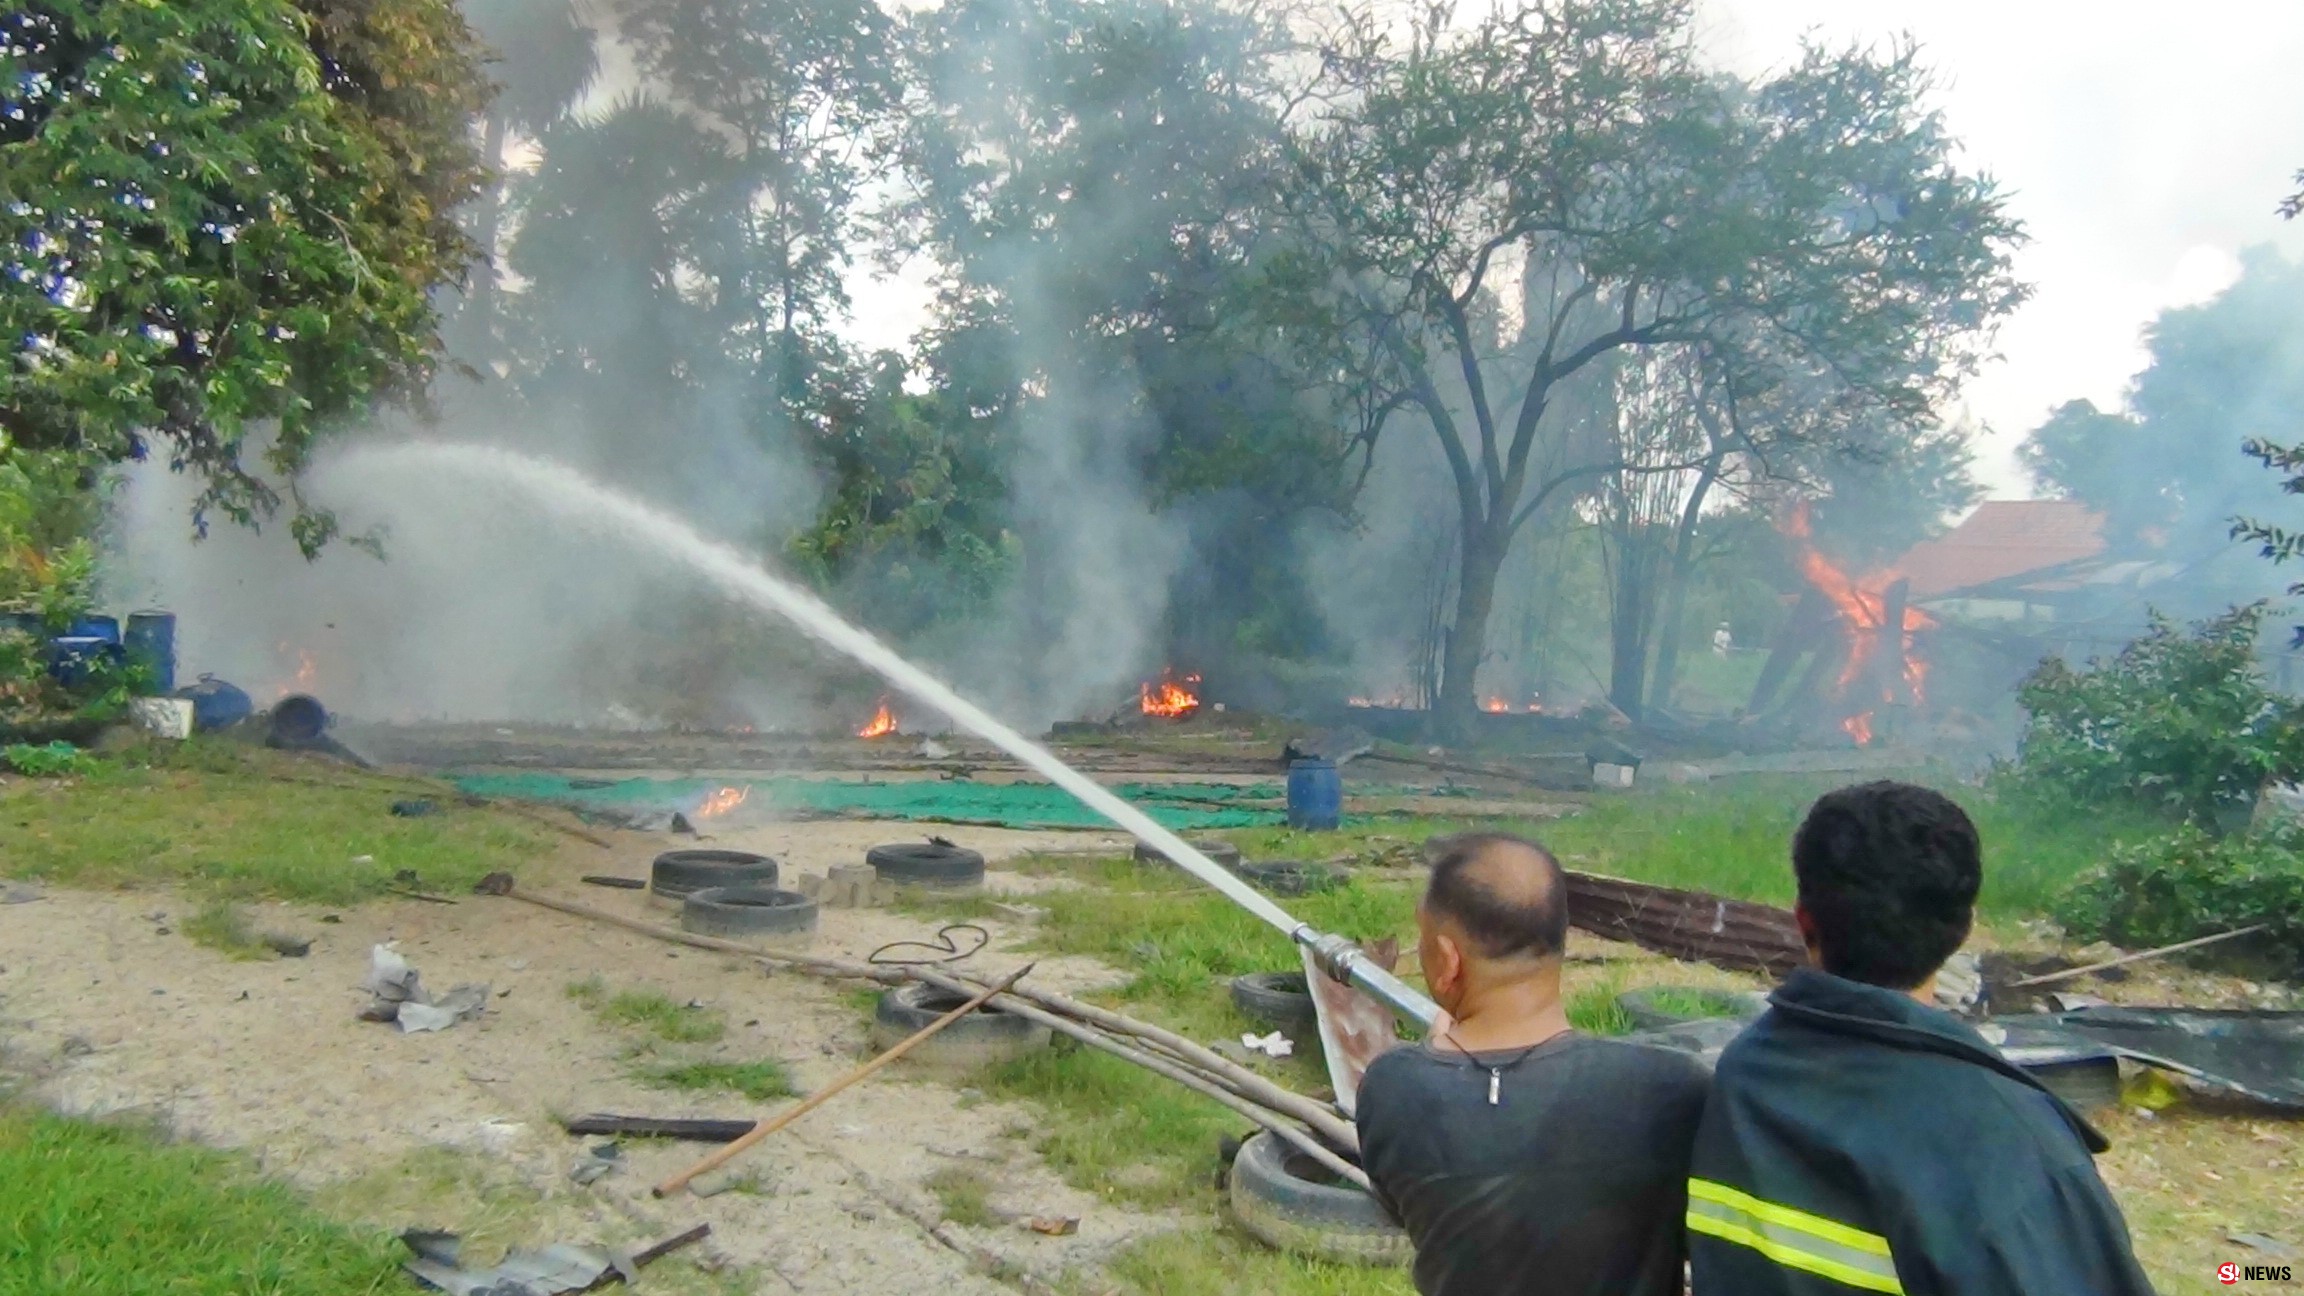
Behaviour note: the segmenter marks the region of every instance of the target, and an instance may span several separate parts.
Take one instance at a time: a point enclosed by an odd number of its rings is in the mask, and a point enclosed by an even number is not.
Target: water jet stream
[[[356,448],[339,460],[339,470],[354,478],[401,468],[490,480],[515,489],[543,510],[579,527],[603,531],[685,566],[742,602],[780,615],[817,640],[857,661],[901,691],[995,745],[1311,952],[1330,974],[1353,983],[1418,1023],[1430,1025],[1437,1005],[1378,966],[1347,939],[1318,933],[1132,805],[909,662],[808,592],[767,572],[733,547],[709,539],[672,516],[601,485],[562,465],[494,448],[442,442]]]

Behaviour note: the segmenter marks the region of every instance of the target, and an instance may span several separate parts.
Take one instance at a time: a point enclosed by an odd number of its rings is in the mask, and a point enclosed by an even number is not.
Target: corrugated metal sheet
[[[1673,958],[1706,962],[1733,970],[1757,971],[1780,978],[1806,961],[1806,949],[1791,912],[1768,905],[1731,900],[1708,893],[1680,890],[1585,873],[1567,872],[1570,922],[1576,928],[1610,939],[1626,941]]]

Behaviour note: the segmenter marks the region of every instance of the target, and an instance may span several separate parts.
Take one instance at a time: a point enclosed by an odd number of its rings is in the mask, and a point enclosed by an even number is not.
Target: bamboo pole
[[[2152,949],[2128,954],[2100,962],[2033,977],[2011,983],[2010,989],[2029,988],[2076,978],[2084,975],[2203,947],[2224,941],[2264,931],[2270,924],[2260,923],[2245,927]]]
[[[1329,1143],[1348,1151],[1358,1151],[1356,1128],[1328,1105],[1292,1091],[1189,1040],[1158,1027],[1054,992],[1021,986],[993,1002],[995,1008],[1016,1013],[1031,1005],[1055,1016],[1088,1022],[1105,1030],[1151,1043],[1245,1100],[1303,1122]],[[936,975],[915,967],[883,966],[767,951],[738,942],[693,934],[583,905],[514,888],[509,881],[482,883],[485,891],[666,942],[736,955],[822,977],[895,985],[909,979],[934,982]],[[955,979],[943,988],[969,995],[982,985]]]
[[[684,1188],[694,1177],[714,1170],[821,1105],[835,1095],[885,1068],[1013,985],[1032,970],[1033,963],[1014,971],[995,986],[989,987],[874,1058],[814,1093],[792,1108],[755,1126],[751,1131],[652,1188],[653,1195],[660,1198]]]
[[[1328,1170],[1366,1190],[1373,1190],[1365,1173],[1326,1144],[1282,1118],[1282,1114],[1231,1091],[1205,1076],[1195,1074],[1180,1061],[1162,1058],[1088,1026],[1026,1003],[1010,1002],[1000,1006],[1000,1010],[1033,1020],[1091,1047],[1099,1049],[1170,1080],[1223,1105],[1275,1134],[1321,1163]],[[949,991],[965,993],[970,983],[940,974],[923,972],[920,979]],[[1357,1138],[1348,1147],[1357,1151]]]

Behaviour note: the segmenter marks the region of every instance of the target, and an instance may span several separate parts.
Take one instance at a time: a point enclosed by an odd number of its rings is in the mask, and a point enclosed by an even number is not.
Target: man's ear
[[[1443,930],[1434,932],[1432,943],[1437,967],[1424,969],[1427,985],[1446,985],[1452,987],[1459,983],[1463,974],[1464,962],[1462,949],[1454,936]]]
[[[1809,962],[1813,966],[1821,968],[1822,963],[1820,943],[1814,918],[1804,905],[1796,904],[1793,911],[1795,921],[1806,948]]]

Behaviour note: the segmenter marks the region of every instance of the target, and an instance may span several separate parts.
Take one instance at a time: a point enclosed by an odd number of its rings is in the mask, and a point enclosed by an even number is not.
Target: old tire
[[[1767,1010],[1767,997],[1760,992],[1724,990],[1713,988],[1677,986],[1654,986],[1622,993],[1615,1002],[1627,1015],[1635,1031],[1659,1030],[1693,1021],[1720,1019],[1741,1022],[1755,1019]],[[1668,1002],[1673,998],[1692,998],[1702,1002],[1704,1011],[1691,1011],[1686,1004]]]
[[[801,893],[762,886],[736,886],[702,889],[686,896],[681,909],[682,930],[697,934],[736,938],[809,933],[817,928],[819,913],[818,904]]]
[[[1270,972],[1241,975],[1232,979],[1230,989],[1232,1001],[1242,1014],[1257,1022],[1290,1031],[1316,1027],[1317,1009],[1303,972]]]
[[[1346,879],[1342,873],[1325,865],[1298,861],[1251,861],[1240,864],[1234,871],[1245,880],[1277,896],[1298,896],[1331,889],[1342,885]]]
[[[1047,1047],[1053,1034],[1048,1026],[990,1007],[980,1007],[909,1051],[902,1061],[939,1070],[965,1071],[1015,1060]],[[967,1001],[965,996],[937,987],[913,982],[884,992],[876,1004],[870,1039],[875,1051],[883,1051],[908,1038]]]
[[[1408,1236],[1367,1192],[1339,1181],[1310,1158],[1266,1130],[1249,1138],[1241,1147],[1228,1176],[1230,1209],[1233,1218],[1247,1234],[1278,1250],[1331,1261],[1370,1266],[1406,1266],[1415,1254]]]
[[[1228,842],[1215,839],[1189,839],[1188,843],[1222,867],[1236,871],[1240,868],[1244,857],[1240,848]],[[1173,865],[1173,861],[1155,847],[1140,841],[1135,845],[1133,853],[1135,862],[1141,865]]]
[[[957,889],[981,885],[985,874],[985,859],[981,853],[946,843],[933,842],[885,844],[868,850],[866,859],[881,880],[902,886],[944,889]]]
[[[676,906],[696,891],[727,887],[775,887],[780,878],[778,862],[766,856],[730,850],[694,849],[665,852],[657,856],[652,864],[649,888],[651,899]]]

